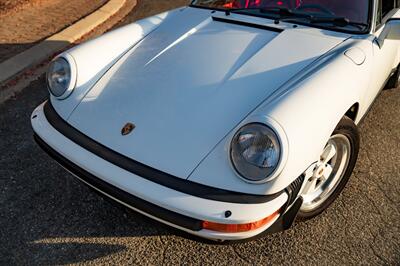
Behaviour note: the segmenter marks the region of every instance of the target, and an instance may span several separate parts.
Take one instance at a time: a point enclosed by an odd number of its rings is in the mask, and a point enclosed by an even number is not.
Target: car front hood
[[[83,99],[69,118],[68,122],[89,137],[118,152],[149,166],[182,178],[187,178],[191,173],[223,137],[227,134],[257,106],[292,77],[343,40],[339,38],[318,34],[310,34],[305,31],[293,29],[286,29],[281,32],[212,20],[208,10],[187,8],[178,15],[167,21],[138,44],[113,67],[90,91]],[[133,132],[127,135],[122,135],[121,130],[128,122],[135,125]]]

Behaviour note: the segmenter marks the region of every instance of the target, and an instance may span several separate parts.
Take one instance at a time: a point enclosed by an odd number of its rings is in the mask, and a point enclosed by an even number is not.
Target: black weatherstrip
[[[261,195],[249,194],[225,190],[204,185],[174,176],[169,174],[145,165],[132,159],[114,151],[107,147],[90,138],[79,131],[63,120],[57,113],[49,101],[44,105],[44,113],[48,121],[55,129],[80,146],[107,161],[134,174],[158,184],[183,193],[202,198],[207,199],[225,202],[248,204],[264,203],[272,200],[278,197],[282,192],[270,195]]]
[[[275,32],[280,33],[284,30],[282,29],[281,29],[264,25],[241,21],[223,18],[213,16],[212,19],[215,21],[233,24],[249,27],[261,29]]]
[[[126,204],[153,216],[168,222],[193,231],[200,231],[202,228],[202,221],[176,213],[160,207],[149,202],[145,201],[130,194],[98,178],[68,160],[50,147],[38,136],[34,134],[34,139],[42,149],[46,152],[61,165],[82,180],[99,190],[106,196],[110,196]]]

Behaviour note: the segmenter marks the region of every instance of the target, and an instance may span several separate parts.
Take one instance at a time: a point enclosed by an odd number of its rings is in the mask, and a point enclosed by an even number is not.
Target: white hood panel
[[[188,8],[168,20],[136,46],[109,71],[91,90],[77,107],[68,120],[73,126],[93,139],[118,152],[147,165],[185,179],[224,136],[228,133],[256,107],[294,75],[342,41],[340,38],[313,34],[290,28],[280,33],[266,30],[221,22],[213,21],[209,10]],[[137,126],[131,134],[122,137],[121,129],[129,121]]]

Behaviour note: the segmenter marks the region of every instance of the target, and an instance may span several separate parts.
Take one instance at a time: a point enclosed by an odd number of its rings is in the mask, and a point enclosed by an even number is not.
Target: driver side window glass
[[[377,19],[376,24],[378,29],[382,24],[384,24],[387,18],[386,17],[392,10],[399,6],[400,1],[398,0],[379,0],[378,2]]]
[[[395,8],[395,4],[396,0],[381,0],[382,4],[382,19],[391,11]]]

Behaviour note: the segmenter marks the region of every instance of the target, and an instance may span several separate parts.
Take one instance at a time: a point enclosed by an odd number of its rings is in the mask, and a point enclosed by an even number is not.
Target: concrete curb
[[[97,10],[89,15],[83,18],[74,24],[58,33],[51,36],[27,50],[9,59],[0,64],[0,84],[4,84],[20,73],[44,61],[58,52],[66,48],[74,42],[78,40],[98,26],[105,22],[119,11],[125,4],[128,0],[109,0],[107,3]]]

